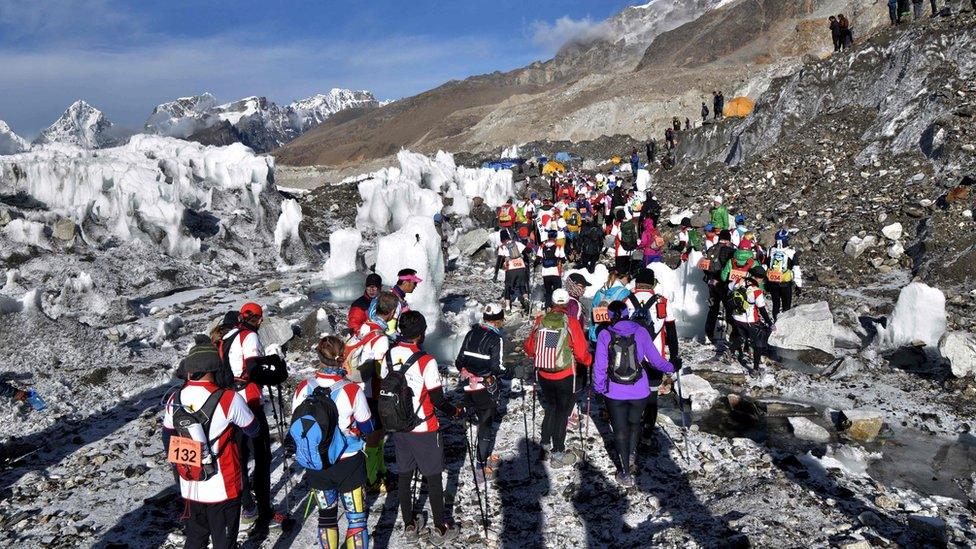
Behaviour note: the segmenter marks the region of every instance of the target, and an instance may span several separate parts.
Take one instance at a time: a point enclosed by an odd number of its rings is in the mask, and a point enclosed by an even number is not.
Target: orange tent
[[[732,99],[725,104],[723,112],[724,116],[729,117],[745,117],[752,113],[755,106],[755,102],[745,96],[741,96]]]

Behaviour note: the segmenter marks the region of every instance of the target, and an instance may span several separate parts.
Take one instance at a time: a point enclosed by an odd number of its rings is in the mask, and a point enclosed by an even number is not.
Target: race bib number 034
[[[781,282],[783,278],[783,273],[779,271],[770,270],[767,274],[767,279],[771,282]]]
[[[610,318],[609,313],[607,307],[597,307],[592,310],[593,315],[593,319],[595,323],[606,323],[610,322]]]
[[[170,438],[167,460],[171,463],[196,467],[201,467],[202,463],[202,443],[188,438],[175,436]]]

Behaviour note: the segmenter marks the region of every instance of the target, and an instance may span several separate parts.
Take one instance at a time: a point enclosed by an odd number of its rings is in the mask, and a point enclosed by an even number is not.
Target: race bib
[[[595,307],[592,312],[593,318],[594,323],[606,323],[610,322],[610,316],[607,307]]]
[[[508,261],[508,269],[510,270],[521,269],[525,267],[525,262],[521,257],[516,259],[512,259]]]
[[[739,282],[746,277],[748,273],[746,270],[736,269],[731,269],[729,276],[729,280],[735,282]]]
[[[777,283],[782,282],[783,278],[783,272],[779,271],[772,270],[767,272],[767,277],[768,281]]]
[[[188,438],[174,436],[170,438],[167,461],[174,464],[198,467],[202,467],[202,443]]]
[[[699,269],[704,271],[708,271],[710,268],[711,263],[709,259],[705,258],[702,258],[698,263],[698,267]]]

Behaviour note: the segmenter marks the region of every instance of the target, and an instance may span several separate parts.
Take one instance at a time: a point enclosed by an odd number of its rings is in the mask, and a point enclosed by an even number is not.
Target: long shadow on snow
[[[502,527],[499,539],[503,549],[541,548],[546,547],[545,538],[541,529],[544,521],[541,499],[550,493],[550,480],[544,471],[531,478],[527,478],[526,469],[526,451],[532,459],[533,473],[541,470],[537,463],[542,451],[541,446],[535,442],[523,440],[518,444],[519,452],[511,458],[500,461],[497,476],[494,483],[501,499]]]

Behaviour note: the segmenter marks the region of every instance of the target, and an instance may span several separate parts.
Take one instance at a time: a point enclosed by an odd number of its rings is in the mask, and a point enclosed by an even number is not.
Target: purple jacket
[[[641,377],[632,385],[619,384],[608,380],[608,357],[611,338],[611,331],[618,335],[634,335],[638,360],[649,364],[654,368],[665,373],[673,373],[676,369],[671,363],[664,359],[654,345],[650,335],[645,328],[635,322],[627,320],[620,320],[607,329],[600,332],[597,339],[593,373],[593,387],[596,392],[614,400],[638,400],[650,396],[650,389],[646,373],[642,370]]]

